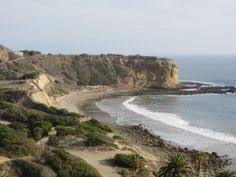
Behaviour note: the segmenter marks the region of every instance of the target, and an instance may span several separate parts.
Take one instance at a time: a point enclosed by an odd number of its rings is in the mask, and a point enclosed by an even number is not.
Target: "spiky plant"
[[[215,172],[215,177],[236,177],[236,173],[229,170],[226,170],[222,169]]]
[[[158,177],[188,177],[192,175],[192,170],[189,166],[188,162],[186,161],[184,157],[178,154],[174,155],[170,155],[168,160],[165,166],[161,167],[158,173],[157,174]]]

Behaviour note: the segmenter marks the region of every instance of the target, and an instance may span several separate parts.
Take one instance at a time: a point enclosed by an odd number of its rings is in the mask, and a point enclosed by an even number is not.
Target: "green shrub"
[[[56,172],[58,177],[101,177],[101,176],[97,170],[93,167],[86,163],[83,159],[73,156],[66,152],[62,149],[56,149],[46,156],[46,164],[47,164]]]
[[[1,100],[13,103],[17,103],[21,100],[27,97],[27,93],[25,91],[19,90],[1,89],[3,90],[0,89],[0,98]]]
[[[30,155],[34,154],[37,149],[34,144],[33,142],[26,138],[24,134],[20,134],[18,131],[17,133],[12,129],[6,126],[2,125],[0,125],[0,153],[10,157],[18,157],[23,156]]]
[[[108,126],[99,122],[95,119],[91,119],[91,120],[84,122],[80,123],[77,127],[76,130],[81,137],[87,137],[87,133],[88,134],[93,132],[94,133],[106,134],[110,132],[113,132],[113,130]]]
[[[87,135],[86,144],[86,145],[91,146],[101,146],[103,145],[116,147],[117,146],[113,143],[112,139],[105,135],[100,133],[90,133]]]
[[[15,72],[7,70],[0,70],[0,80],[16,80],[17,78],[17,76]]]
[[[57,136],[61,137],[69,135],[77,135],[77,133],[74,128],[67,127],[63,126],[56,126]]]
[[[40,104],[39,109],[43,110],[44,112],[36,110],[32,110],[24,108],[23,106],[9,105],[9,108],[6,108],[3,103],[1,107],[5,107],[5,109],[1,116],[3,118],[2,119],[13,122],[18,122],[30,125],[34,125],[37,121],[46,121],[50,123],[54,126],[58,125],[62,125],[69,126],[77,124],[77,117],[75,117],[76,113],[67,113],[67,116],[61,115],[57,115],[59,114],[65,113],[65,111],[59,110],[53,108],[49,108]],[[47,113],[47,112],[49,112],[51,113]]]
[[[16,106],[14,107],[10,107],[7,111],[2,114],[2,119],[13,122],[16,121],[16,122],[27,123],[29,115],[27,111],[26,110]]]
[[[137,154],[116,154],[115,158],[114,159],[116,164],[123,167],[135,169],[140,169],[144,167],[145,166],[145,162],[144,158]]]
[[[50,146],[58,146],[60,138],[59,140],[59,137],[55,136],[57,135],[52,135],[51,137],[50,135],[48,142],[46,143]]]
[[[39,76],[39,72],[35,71],[37,72],[33,72],[27,73],[20,77],[19,80],[22,80],[33,79],[37,78]]]
[[[46,113],[52,114],[56,114],[56,111],[52,108],[47,106],[47,105],[40,103],[35,103],[35,102],[31,104],[30,107],[34,109],[42,111]]]
[[[12,167],[16,172],[19,177],[43,177],[41,176],[42,168],[42,167],[35,163],[24,160],[14,160],[11,165]]]
[[[67,111],[69,110],[64,109],[60,109],[53,107],[48,107],[47,105],[40,103],[33,103],[29,106],[32,108],[46,113],[55,115],[64,116],[78,117],[79,118],[84,116],[82,115],[77,113],[71,112]]]
[[[18,122],[14,122],[10,124],[9,127],[15,130],[24,131],[26,131],[27,127],[22,123]]]
[[[117,64],[114,64],[114,68],[116,72],[119,77],[123,78],[127,77],[129,73],[128,70]]]
[[[0,101],[0,109],[5,109],[9,107],[9,104],[8,103],[4,101]],[[0,97],[1,97],[1,96],[0,95]]]
[[[36,128],[37,128],[37,127],[42,129],[42,136],[47,136],[49,131],[51,130],[52,126],[52,124],[46,121],[36,121],[33,126]]]
[[[131,172],[127,169],[122,169],[120,173],[122,177],[136,177],[131,173],[133,172]]]

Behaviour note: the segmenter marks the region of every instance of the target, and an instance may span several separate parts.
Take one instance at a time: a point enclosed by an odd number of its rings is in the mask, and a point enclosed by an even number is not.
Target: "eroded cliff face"
[[[54,97],[50,96],[49,91],[55,87],[53,83],[53,78],[45,74],[41,74],[37,76],[37,78],[30,81],[29,82],[30,87],[29,91],[29,95],[34,102],[37,102],[45,104],[49,106],[51,106],[55,105],[55,101]]]
[[[178,85],[178,68],[174,62],[170,59],[159,59],[155,57],[130,56],[114,55],[105,55],[93,56],[83,54],[85,55],[73,56],[59,56],[43,55],[33,56],[27,60],[31,62],[40,69],[58,79],[58,82],[64,83],[69,88],[74,89],[79,86],[92,85],[102,85],[115,86],[121,88],[137,88],[141,87],[164,88],[176,88]]]

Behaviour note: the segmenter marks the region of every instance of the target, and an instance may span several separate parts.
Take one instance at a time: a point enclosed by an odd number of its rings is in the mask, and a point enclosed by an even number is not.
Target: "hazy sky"
[[[93,53],[91,54],[106,53],[138,54],[153,55],[158,55],[202,53],[236,53],[236,0],[0,0],[1,7],[0,14],[0,42],[8,47],[16,50],[21,49],[36,49],[44,52],[65,53]]]

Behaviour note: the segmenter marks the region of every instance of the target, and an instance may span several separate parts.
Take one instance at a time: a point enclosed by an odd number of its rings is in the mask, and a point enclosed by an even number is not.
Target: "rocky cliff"
[[[80,86],[95,86],[99,85],[112,86],[120,88],[144,88],[148,87],[155,88],[176,88],[178,85],[178,68],[172,59],[142,56],[137,55],[133,56],[113,55],[114,54],[102,55],[89,55],[85,54],[79,55],[43,55],[39,52],[33,54],[17,60],[11,60],[20,56],[0,44],[0,58],[3,63],[0,68],[0,80],[16,80],[35,79],[39,74],[44,73],[53,78],[54,78],[52,85],[56,85],[56,89],[54,89],[52,94],[56,92],[63,92],[63,88],[70,90],[76,89]]]
[[[47,73],[51,75],[56,78],[58,83],[63,83],[72,88],[72,89],[82,85],[105,85],[114,86],[122,88],[136,88],[141,87],[164,88],[174,88],[178,86],[178,68],[174,62],[170,59],[159,59],[155,57],[134,56],[112,55],[90,55],[82,54],[84,55],[70,56],[65,56],[59,55],[55,56],[49,55],[38,55],[30,57],[27,61],[31,62],[33,64],[42,71]]]

